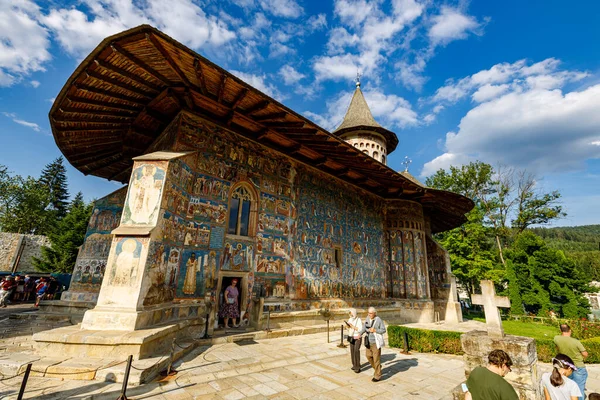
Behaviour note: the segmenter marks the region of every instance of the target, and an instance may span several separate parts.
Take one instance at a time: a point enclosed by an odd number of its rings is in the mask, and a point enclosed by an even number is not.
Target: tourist
[[[28,301],[30,299],[31,295],[35,288],[35,282],[29,275],[25,275],[24,286],[24,301]]]
[[[577,368],[574,364],[572,359],[566,355],[562,354],[557,354],[552,360],[553,371],[543,374],[541,380],[541,390],[544,395],[545,400],[576,400],[581,396],[581,392],[577,384],[569,378]]]
[[[360,350],[362,339],[360,332],[363,328],[362,320],[357,316],[357,309],[351,308],[349,312],[350,316],[349,319],[346,323],[349,329],[348,336],[348,341],[350,345],[350,352],[352,364],[352,368],[351,368],[354,372],[359,373],[361,365],[360,360]]]
[[[48,284],[44,278],[40,278],[38,285],[36,287],[36,301],[34,307],[38,307],[40,302],[44,297],[49,285]]]
[[[239,304],[238,302],[239,292],[236,286],[238,282],[238,279],[232,279],[230,286],[227,287],[224,293],[224,298],[219,311],[219,317],[224,318],[224,324],[226,329],[230,329],[229,323],[229,319],[232,318],[232,323],[235,328],[240,326],[235,324],[235,320],[239,317]]]
[[[519,400],[519,397],[514,389],[503,377],[511,371],[512,361],[509,355],[502,350],[492,350],[488,356],[488,363],[487,367],[478,366],[472,370],[466,383],[468,390],[465,398],[475,400]]]
[[[600,400],[600,393],[590,393],[588,397],[589,400]]]
[[[580,341],[571,337],[572,333],[571,329],[568,324],[560,324],[561,335],[554,336],[554,342],[556,345],[559,353],[567,355],[573,360],[574,364],[577,368],[573,373],[570,378],[578,385],[581,392],[580,400],[585,399],[585,386],[588,374],[587,370],[583,361],[588,355],[586,350]]]
[[[383,335],[386,331],[385,326],[381,318],[377,317],[377,313],[375,307],[370,307],[368,310],[368,315],[363,327],[359,332],[361,336],[365,333],[368,332],[364,342],[366,350],[366,356],[374,371],[372,381],[377,382],[381,380],[381,348],[384,346]]]
[[[14,277],[9,275],[5,277],[5,278],[0,285],[0,306],[5,308],[6,306],[7,308],[6,302],[8,301],[8,297],[10,296],[16,285],[15,284]]]

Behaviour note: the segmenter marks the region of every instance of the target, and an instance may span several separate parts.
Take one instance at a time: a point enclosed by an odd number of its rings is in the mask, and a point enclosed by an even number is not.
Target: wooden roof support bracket
[[[235,110],[235,109],[239,107],[239,105],[243,100],[245,98],[249,91],[247,88],[243,88],[236,97],[232,104],[231,103],[231,108]]]
[[[253,106],[248,108],[249,109],[244,110],[242,114],[246,115],[244,116],[249,116],[254,113],[262,110],[265,109],[271,104],[270,101],[265,100],[265,101],[258,102],[258,103]]]
[[[200,59],[196,58],[194,60],[194,69],[196,73],[197,78],[200,83],[200,89],[201,93],[205,96],[207,96],[207,91],[204,73],[203,74],[202,65]]]
[[[97,79],[101,81],[109,83],[113,86],[115,86],[123,90],[131,92],[143,97],[150,99],[154,96],[152,94],[130,85],[129,86],[122,82],[107,75],[103,75],[95,71],[88,70],[86,70],[86,74],[90,77]]]
[[[223,74],[220,82],[217,94],[217,101],[218,103],[222,103],[222,99],[228,77],[227,74]]]
[[[103,96],[110,97],[117,100],[124,101],[130,103],[142,105],[146,103],[138,98],[133,97],[110,92],[110,91],[93,87],[86,84],[74,83],[73,85],[76,89]],[[148,99],[151,97],[147,97]]]

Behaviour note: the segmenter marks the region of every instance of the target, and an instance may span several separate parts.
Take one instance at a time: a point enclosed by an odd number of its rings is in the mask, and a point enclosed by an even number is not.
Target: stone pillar
[[[164,189],[170,162],[175,159],[187,155],[188,153],[157,152],[134,158],[133,170],[119,227],[112,232],[113,236],[105,274],[95,308],[86,312],[82,324],[82,329],[95,330],[123,330],[130,331],[144,328],[153,324],[153,310],[144,307],[144,299],[155,278],[154,274],[148,273],[146,265],[149,261],[148,256],[151,240],[161,241],[161,230],[160,217],[161,203],[165,200]]]
[[[461,335],[461,342],[464,352],[465,374],[467,378],[475,367],[480,366],[484,367],[488,365],[488,355],[493,350],[499,349],[505,351],[510,357],[513,362],[512,371],[504,377],[511,384],[518,394],[521,400],[536,400],[540,398],[539,388],[540,374],[537,363],[537,354],[535,340],[531,338],[517,336],[507,335],[501,338],[489,337],[486,331],[472,331]]]

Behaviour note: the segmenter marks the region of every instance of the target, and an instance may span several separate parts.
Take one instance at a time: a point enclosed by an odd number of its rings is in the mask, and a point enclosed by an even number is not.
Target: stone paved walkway
[[[183,400],[202,399],[364,399],[376,396],[380,399],[448,399],[450,391],[464,379],[463,362],[460,356],[421,354],[403,355],[396,349],[385,348],[382,355],[383,379],[380,383],[371,383],[372,371],[363,356],[363,372],[356,374],[350,370],[349,348],[336,348],[337,342],[326,343],[326,333],[235,343],[229,343],[198,348],[176,365],[178,374],[162,382],[154,382],[127,389],[128,399],[179,399]],[[41,400],[62,399],[98,399],[115,400],[119,397],[121,384],[93,381],[62,381],[58,379],[31,377],[24,398]],[[0,382],[0,399],[16,399],[21,377]],[[589,389],[600,391],[600,367],[590,366]],[[550,366],[542,365],[544,371]]]

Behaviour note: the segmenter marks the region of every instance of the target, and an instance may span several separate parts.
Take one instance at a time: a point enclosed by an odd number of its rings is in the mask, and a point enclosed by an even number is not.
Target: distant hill
[[[563,251],[577,262],[580,266],[589,276],[593,280],[600,281],[600,225],[586,225],[584,226],[544,228],[531,228],[533,232],[543,238],[549,246]]]

